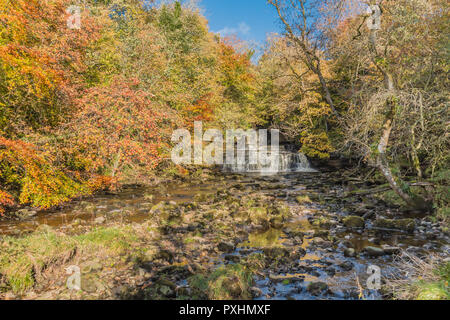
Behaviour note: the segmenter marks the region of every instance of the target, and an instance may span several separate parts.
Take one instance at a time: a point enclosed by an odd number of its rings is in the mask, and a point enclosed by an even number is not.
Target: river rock
[[[285,248],[281,247],[270,247],[266,248],[263,248],[263,251],[266,256],[273,259],[280,257],[289,256],[289,250]]]
[[[256,287],[252,287],[248,289],[250,290],[249,291],[253,298],[257,298],[261,297],[263,293],[262,290]]]
[[[356,256],[356,252],[355,249],[351,248],[346,248],[344,251],[344,256],[347,257],[354,257]]]
[[[396,229],[408,232],[413,232],[416,226],[415,221],[414,219],[389,219],[379,218],[374,223],[375,227],[387,229]]]
[[[382,247],[385,254],[391,255],[395,254],[399,254],[401,252],[401,248],[399,247],[384,245]]]
[[[224,258],[227,262],[228,261],[235,263],[239,263],[240,261],[240,257],[236,255],[233,255],[229,254],[224,257]]]
[[[338,265],[343,271],[349,271],[353,269],[353,265],[350,261],[346,261]]]
[[[343,220],[344,225],[348,228],[360,228],[364,227],[364,220],[362,217],[356,216],[347,216],[349,217],[345,217]]]
[[[326,283],[322,282],[311,282],[307,287],[307,291],[311,294],[315,296],[321,295],[322,294],[328,291],[328,286]]]
[[[327,230],[315,230],[314,233],[314,237],[324,238],[328,238],[329,234],[329,231]]]
[[[37,211],[29,209],[21,209],[17,211],[16,214],[20,219],[28,219],[37,215]]]
[[[94,221],[94,223],[98,224],[102,224],[105,223],[106,219],[104,217],[100,216],[101,217],[97,217]]]
[[[300,196],[297,196],[296,199],[297,203],[301,204],[312,203],[312,202],[308,195],[304,195]]]
[[[265,225],[269,222],[267,221],[268,217],[268,213],[266,208],[262,207],[253,207],[249,209],[248,210],[248,215],[252,223],[260,225]]]
[[[269,274],[269,279],[274,282],[280,282],[284,281],[295,282],[300,282],[304,281],[304,277],[303,276],[289,275],[281,275]]]
[[[228,277],[224,279],[222,283],[222,287],[234,298],[238,298],[243,294],[242,289],[237,278],[233,277]]]
[[[159,287],[159,293],[166,297],[173,297],[175,294],[175,290],[174,290],[168,286],[164,285],[163,285]]]
[[[150,211],[151,214],[157,214],[161,213],[164,209],[166,205],[166,202],[162,201],[152,207]]]
[[[364,251],[370,256],[374,257],[383,256],[385,253],[383,249],[375,247],[369,246],[368,246],[364,248]]]
[[[284,220],[282,216],[276,216],[271,219],[270,222],[271,227],[275,228],[276,229],[281,229],[283,226],[283,222]]]
[[[325,271],[330,277],[335,275],[336,271],[333,267],[329,266],[330,267],[325,268]]]
[[[235,249],[235,248],[234,244],[227,242],[220,242],[218,245],[218,249],[222,252],[229,253],[233,252]]]
[[[275,203],[271,209],[270,212],[272,215],[276,215],[286,218],[284,217],[289,217],[291,212],[289,206],[288,206],[282,202],[279,202],[279,201]]]

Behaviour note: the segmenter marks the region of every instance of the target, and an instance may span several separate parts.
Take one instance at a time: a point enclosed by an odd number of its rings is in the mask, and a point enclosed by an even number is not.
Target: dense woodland
[[[276,14],[281,32],[268,35],[264,48],[257,48],[233,36],[224,37],[209,30],[208,22],[194,1],[113,0],[0,0],[0,299],[70,299],[278,299],[331,298],[342,299],[449,299],[450,267],[448,255],[450,182],[449,159],[449,3],[445,0],[267,0],[267,4]],[[213,167],[180,166],[171,162],[172,134],[178,128],[193,130],[194,121],[203,121],[203,129],[279,129],[284,142],[325,170],[267,177],[224,173]],[[367,266],[383,266],[383,287],[378,294],[364,287]],[[80,265],[84,279],[77,292],[65,286],[67,266]],[[381,10],[381,28],[369,27],[373,18],[365,9],[376,2]],[[81,28],[68,28],[74,12],[66,11],[72,5],[81,6]]]
[[[449,19],[448,2],[444,0],[387,0],[381,2],[382,26],[380,30],[369,30],[365,22],[370,18],[361,2],[348,0],[296,1],[269,0],[269,4],[278,14],[283,33],[270,35],[261,58],[254,59],[255,50],[237,38],[222,38],[208,30],[208,22],[195,6],[178,2],[157,6],[150,1],[128,0],[90,0],[82,2],[82,26],[80,30],[66,28],[68,0],[0,0],[0,211],[23,204],[44,208],[49,208],[74,198],[131,182],[144,182],[161,170],[170,170],[182,174],[185,169],[167,164],[171,149],[170,136],[174,129],[193,126],[194,120],[202,120],[208,127],[229,128],[279,128],[285,137],[310,158],[326,159],[336,154],[356,160],[359,166],[376,168],[371,174],[381,176],[407,205],[420,210],[437,211],[443,217],[448,215],[449,148],[448,73],[448,51]]]

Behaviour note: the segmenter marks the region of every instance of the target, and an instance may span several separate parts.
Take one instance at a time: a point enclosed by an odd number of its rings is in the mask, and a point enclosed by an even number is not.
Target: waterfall
[[[259,173],[263,175],[270,175],[280,173],[303,172],[318,172],[311,167],[307,158],[304,154],[281,150],[274,155],[270,151],[266,154],[272,158],[272,165],[264,165],[258,162],[258,164],[250,163],[248,149],[245,154],[245,161],[239,164],[236,158],[233,164],[223,164],[223,170],[228,172],[243,173]]]

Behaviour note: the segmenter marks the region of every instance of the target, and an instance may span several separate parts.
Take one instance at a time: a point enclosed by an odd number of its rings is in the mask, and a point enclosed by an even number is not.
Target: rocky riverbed
[[[80,200],[53,212],[39,212],[27,207],[16,213],[17,220],[0,221],[0,298],[7,299],[25,298],[32,299],[301,299],[381,299],[390,297],[387,290],[377,290],[367,283],[372,266],[379,266],[381,273],[381,284],[391,277],[401,277],[396,256],[403,250],[420,257],[432,252],[444,260],[449,258],[449,235],[447,229],[430,218],[403,212],[401,208],[389,206],[375,195],[350,196],[350,190],[366,186],[364,181],[355,183],[342,178],[342,172],[326,173],[293,173],[275,176],[225,174],[204,169],[195,178],[152,187],[130,186],[120,192],[99,195],[91,199]],[[79,266],[81,274],[81,290],[71,290],[66,286],[68,266]],[[41,244],[50,241],[44,250],[37,245],[24,244],[27,238]]]

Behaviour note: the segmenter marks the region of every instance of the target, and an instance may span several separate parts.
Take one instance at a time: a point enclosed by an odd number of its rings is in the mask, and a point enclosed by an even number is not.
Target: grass
[[[404,300],[450,300],[449,284],[450,280],[450,262],[443,262],[436,256],[432,255],[426,260],[405,252],[397,258],[401,269],[402,276],[395,279],[389,279],[386,284],[389,291],[393,294],[395,299]]]
[[[205,298],[213,300],[223,300],[242,299],[246,300],[251,298],[249,291],[252,281],[252,272],[247,266],[240,264],[232,264],[220,267],[208,275],[199,274],[193,276],[188,280],[191,287],[196,294],[196,298]]]
[[[0,273],[6,279],[7,283],[13,292],[17,294],[21,294],[32,288],[35,284],[38,277],[48,268],[64,264],[72,260],[76,255],[84,257],[101,257],[139,254],[140,250],[134,250],[135,246],[132,245],[139,240],[137,233],[130,227],[112,227],[110,228],[97,228],[85,234],[73,236],[58,233],[50,229],[36,232],[21,238],[6,237],[1,245],[0,258]]]
[[[302,196],[297,196],[296,199],[297,203],[302,204],[312,203],[312,202],[309,196],[308,195],[304,195]]]

